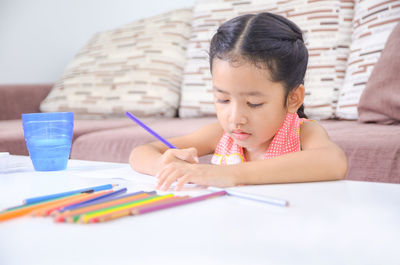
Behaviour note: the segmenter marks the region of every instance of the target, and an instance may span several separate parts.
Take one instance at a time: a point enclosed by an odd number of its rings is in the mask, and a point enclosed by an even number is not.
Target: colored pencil
[[[67,200],[58,202],[48,206],[44,206],[39,208],[35,210],[30,213],[31,216],[46,216],[50,215],[50,213],[59,209],[63,207],[73,205],[77,203],[81,203],[88,200],[101,196],[108,193],[113,192],[111,191],[99,191],[99,192],[88,194],[84,193],[80,196],[73,197]]]
[[[54,220],[58,222],[64,222],[62,221],[72,222],[76,221],[79,219],[80,215],[84,214],[88,212],[92,212],[96,210],[102,209],[113,206],[122,204],[123,203],[134,201],[152,196],[156,193],[145,193],[143,192],[139,194],[133,194],[130,196],[124,196],[124,198],[114,198],[111,200],[104,202],[95,203],[91,205],[87,205],[87,206],[69,211],[64,212],[54,216]]]
[[[36,197],[25,199],[24,202],[26,204],[34,203],[51,199],[56,198],[58,198],[66,196],[77,193],[81,193],[89,190],[98,191],[110,189],[111,189],[118,184],[105,184],[107,185],[103,185],[94,187],[85,188],[77,190],[60,193],[55,194],[47,195]]]
[[[115,211],[123,210],[137,205],[137,206],[146,204],[151,202],[160,200],[174,196],[174,194],[166,194],[168,195],[156,196],[155,196],[128,203],[123,204],[112,207],[107,208],[92,212],[87,213],[82,215],[79,219],[79,223],[88,223],[88,221],[92,218],[102,216],[100,215],[105,215]]]
[[[74,193],[76,194],[72,194],[65,196],[57,198],[53,198],[41,201],[25,204],[26,203],[19,205],[15,206],[4,209],[3,212],[8,211],[12,211],[26,207],[30,207],[30,206],[39,204],[51,201],[53,201],[64,198],[71,196],[77,195],[78,194],[82,194],[80,193]],[[82,193],[90,193],[94,191],[92,190],[88,190],[83,192]]]
[[[28,214],[34,210],[38,209],[44,206],[47,206],[52,205],[61,201],[64,201],[74,197],[80,196],[84,196],[86,194],[84,193],[77,193],[65,197],[52,199],[53,200],[48,200],[40,203],[36,203],[19,208],[18,209],[5,211],[0,213],[0,221],[3,221],[22,216]]]
[[[141,195],[138,197],[141,198],[141,196],[147,196],[154,195],[157,193],[154,191],[150,192],[138,191],[140,192],[129,193],[125,195],[116,197],[106,198],[101,199],[97,201],[90,202],[86,204],[83,204],[77,207],[72,209],[68,209],[64,211],[55,212],[54,216],[70,216],[72,212],[73,213],[78,210],[80,211],[88,209],[90,209],[89,207],[103,205],[105,205],[105,203],[111,203],[111,204],[120,202],[120,203],[128,201],[134,200],[137,198],[133,196]],[[89,210],[86,212],[91,211]]]
[[[226,191],[228,195],[235,196],[241,198],[257,201],[270,204],[284,207],[288,205],[287,201],[282,199],[264,196],[257,195],[244,192],[231,189],[225,189],[214,187],[208,187],[208,191],[209,190],[213,192],[222,191]]]
[[[116,211],[102,216],[93,218],[88,221],[90,223],[104,222],[114,220],[123,217],[132,215],[133,209],[141,209],[154,206],[168,203],[172,202],[186,199],[191,198],[188,196],[176,196],[168,198],[167,198],[160,201],[156,201],[151,203],[140,206],[135,206],[131,208],[123,210]]]
[[[90,212],[85,213],[81,215],[77,221],[80,223],[88,223],[89,219],[96,217],[98,217],[109,213],[123,209],[137,205],[142,205],[148,203],[149,203],[155,200],[159,200],[173,196],[173,194],[167,194],[169,195],[164,195],[162,196],[156,195],[141,199],[109,207]]]
[[[93,203],[98,203],[106,200],[111,198],[111,199],[118,195],[127,191],[127,188],[123,188],[118,190],[117,190],[89,200],[79,203],[68,206],[62,207],[62,208],[57,210],[56,213],[59,213],[64,212],[68,210],[72,210],[86,206],[87,206]]]
[[[172,202],[164,204],[152,206],[153,207],[147,207],[140,209],[133,209],[131,214],[134,215],[144,214],[147,213],[160,210],[178,206],[187,204],[204,200],[217,197],[226,195],[228,193],[225,191],[217,191],[219,192],[215,192],[199,196],[194,197],[187,199]]]
[[[135,122],[152,135],[162,142],[167,146],[170,148],[176,149],[177,147],[175,146],[164,138],[154,131],[131,113],[130,112],[126,112],[126,116]]]

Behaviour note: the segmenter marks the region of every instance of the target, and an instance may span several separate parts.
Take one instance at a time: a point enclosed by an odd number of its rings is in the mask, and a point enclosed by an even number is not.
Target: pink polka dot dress
[[[278,131],[271,142],[265,154],[264,159],[268,159],[288,153],[300,151],[300,127],[303,122],[308,120],[300,117],[295,113],[288,113],[286,116],[282,126]],[[219,141],[211,161],[212,164],[221,165],[231,165],[246,162],[243,150],[243,148],[234,141],[226,132]]]

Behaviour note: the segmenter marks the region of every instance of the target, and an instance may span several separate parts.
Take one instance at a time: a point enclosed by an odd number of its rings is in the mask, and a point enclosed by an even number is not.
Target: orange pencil
[[[66,200],[57,202],[57,203],[50,205],[41,207],[35,210],[30,213],[31,216],[46,216],[50,215],[51,212],[59,209],[63,207],[71,205],[85,201],[104,195],[104,194],[112,192],[112,190],[108,190],[110,191],[102,191],[94,193],[86,194],[88,193],[83,193],[82,196],[78,196],[70,198]]]
[[[167,198],[160,201],[157,201],[143,205],[133,207],[128,209],[118,211],[105,215],[98,217],[94,217],[87,222],[91,223],[104,222],[114,220],[123,217],[131,215],[133,215],[134,209],[142,209],[148,207],[159,205],[170,202],[177,201],[189,198],[189,196],[174,196],[176,197]]]
[[[55,205],[59,205],[60,203],[64,203],[70,201],[71,199],[82,198],[88,195],[89,194],[83,193],[82,194],[78,194],[73,196],[64,198],[52,202],[41,204],[43,205],[37,205],[39,206],[32,210],[28,213],[32,216],[36,216],[36,215],[38,212],[38,210],[45,209],[49,207],[51,207]]]
[[[65,207],[88,201],[102,196],[113,192],[113,190],[108,190],[106,191],[100,191],[93,194],[90,194],[90,196],[83,198],[74,202],[68,203],[64,205],[64,204],[60,206],[54,207],[53,209],[49,209],[46,213],[46,217],[47,216],[55,214],[55,212],[64,207]]]
[[[73,217],[84,213],[104,208],[116,205],[123,203],[140,199],[152,196],[151,194],[143,193],[141,194],[135,195],[128,197],[117,199],[103,203],[96,204],[91,206],[84,207],[74,210],[70,211],[66,211],[60,214],[54,216],[54,220],[58,222],[68,221],[69,222],[73,222],[74,218]]]
[[[54,204],[60,201],[64,201],[76,196],[85,195],[81,193],[76,194],[65,197],[49,200],[42,203],[39,203],[24,207],[18,208],[14,210],[8,210],[0,213],[0,221],[3,221],[22,216],[27,214],[31,212],[44,206],[46,206]]]

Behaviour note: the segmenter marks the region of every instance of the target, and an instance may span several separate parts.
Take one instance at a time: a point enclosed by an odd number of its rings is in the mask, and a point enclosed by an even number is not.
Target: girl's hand
[[[235,176],[232,171],[231,167],[223,166],[200,164],[193,164],[182,162],[171,162],[161,170],[157,176],[159,180],[157,187],[157,189],[166,190],[170,187],[171,184],[177,181],[176,190],[180,190],[185,183],[193,183],[201,185],[220,186],[218,187],[235,186]]]
[[[189,148],[185,149],[169,149],[167,150],[159,157],[158,162],[158,168],[161,169],[173,162],[182,162],[184,161],[188,163],[199,163],[199,159],[197,153],[197,149],[195,148]]]

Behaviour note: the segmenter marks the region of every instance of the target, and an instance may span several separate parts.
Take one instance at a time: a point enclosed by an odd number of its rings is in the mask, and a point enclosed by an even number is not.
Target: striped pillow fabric
[[[353,1],[329,0],[314,1],[300,0],[287,1],[277,0],[272,1],[254,0],[245,1],[235,0],[231,1],[215,0],[199,0],[195,5],[192,24],[192,34],[188,43],[187,61],[184,71],[181,100],[179,112],[180,117],[193,117],[215,115],[212,92],[211,75],[209,71],[208,52],[210,39],[222,23],[234,17],[244,14],[251,13],[270,12],[282,15],[293,21],[303,30],[306,44],[310,54],[309,63],[305,80],[306,92],[305,102],[306,112],[312,119],[321,119],[333,117],[335,112],[339,88],[343,82],[347,56],[350,44],[351,24],[353,13]]]
[[[386,42],[395,25],[400,21],[400,0],[394,0],[390,1],[384,0],[355,0],[355,11],[352,29],[353,27],[351,50],[347,63],[347,67],[345,80],[340,92],[336,114],[339,118],[355,120],[358,119],[357,107],[362,93],[367,83],[369,77],[384,48]]]
[[[164,116],[169,117],[176,116],[179,100],[182,74],[185,62],[186,47],[190,35],[192,14],[192,9],[181,9],[137,21],[113,30],[98,33],[84,46],[67,67],[60,81],[56,83],[50,94],[41,104],[41,111],[47,112],[58,111],[73,111],[77,117],[83,118],[123,116],[127,110],[139,116]]]

